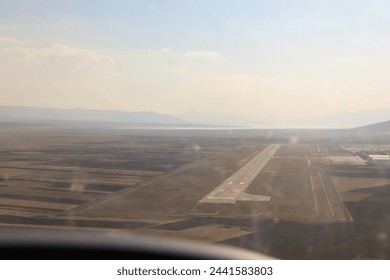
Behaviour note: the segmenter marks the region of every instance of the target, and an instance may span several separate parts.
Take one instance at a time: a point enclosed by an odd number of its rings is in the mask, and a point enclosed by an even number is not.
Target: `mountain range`
[[[221,113],[206,113],[188,112],[176,116],[184,120],[195,123],[229,125],[247,125],[262,128],[352,128],[390,120],[390,108],[380,108],[375,110],[359,111],[353,112],[343,111],[326,117],[306,118],[281,118],[263,117],[255,115],[246,115],[242,114],[238,115]]]
[[[40,122],[87,122],[112,123],[110,122],[128,124],[153,124],[176,125],[184,125],[188,123],[187,121],[169,115],[153,112],[135,112],[106,110],[96,110],[73,108],[75,109],[57,109],[53,108],[31,107],[7,106],[0,106],[0,121],[6,122],[17,121]]]
[[[390,133],[390,120],[388,121],[382,122],[364,126],[355,128],[353,129],[355,132],[364,133]]]
[[[377,124],[378,130],[388,126],[388,124],[378,124],[390,120],[390,108],[384,108],[368,111],[346,112],[340,112],[330,116],[319,118],[308,118],[280,119],[269,117],[261,117],[254,115],[240,115],[217,113],[202,113],[190,112],[175,116],[154,112],[137,112],[106,110],[96,110],[75,108],[71,109],[61,109],[37,107],[5,106],[0,106],[0,121],[3,122],[75,122],[116,123],[125,124],[152,125],[187,126],[218,125],[245,126],[263,128],[354,128],[372,124]]]

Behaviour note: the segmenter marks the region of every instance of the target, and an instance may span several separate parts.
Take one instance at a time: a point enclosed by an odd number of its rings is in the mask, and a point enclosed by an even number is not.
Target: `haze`
[[[390,81],[387,76],[390,71],[390,32],[389,3],[384,1],[279,1],[0,1],[0,105],[35,106],[63,108],[80,108],[137,111],[153,111],[174,115],[191,111],[233,114],[249,114],[272,117],[323,117],[342,111],[370,110],[389,106]]]

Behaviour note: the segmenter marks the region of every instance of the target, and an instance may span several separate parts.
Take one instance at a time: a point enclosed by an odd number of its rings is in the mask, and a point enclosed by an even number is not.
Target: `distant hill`
[[[364,126],[355,128],[353,130],[357,132],[372,133],[390,133],[390,120],[388,121],[382,122]]]
[[[127,124],[160,124],[169,125],[182,124],[180,125],[188,124],[188,122],[173,116],[154,112],[135,112],[106,110],[94,110],[74,108],[75,109],[59,109],[53,108],[31,107],[7,106],[0,106],[0,121],[3,122],[22,121],[35,122],[90,122],[109,123],[111,122]]]
[[[276,118],[264,116],[237,114],[228,114],[213,112],[206,113],[194,112],[188,112],[178,115],[179,118],[192,122],[207,124],[243,125],[251,125],[266,128],[352,128],[382,122],[390,119],[390,108],[380,108],[372,110],[350,112],[346,111],[342,111],[335,114],[323,117],[309,118]]]
[[[367,126],[378,123],[386,121],[390,119],[390,108],[378,108],[378,109],[363,111],[359,111],[351,112],[343,111],[329,117],[323,118],[322,122],[325,123],[325,122],[337,128],[337,124],[341,124],[343,128],[350,127],[350,128],[363,126]]]

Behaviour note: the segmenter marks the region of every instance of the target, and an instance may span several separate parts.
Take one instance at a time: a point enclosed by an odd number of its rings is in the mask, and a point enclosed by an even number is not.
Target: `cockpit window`
[[[0,228],[31,228],[79,231],[117,232],[187,240],[239,247],[285,259],[389,259],[390,167],[390,86],[388,76],[390,69],[389,4],[383,1],[164,1],[1,1],[0,9]]]

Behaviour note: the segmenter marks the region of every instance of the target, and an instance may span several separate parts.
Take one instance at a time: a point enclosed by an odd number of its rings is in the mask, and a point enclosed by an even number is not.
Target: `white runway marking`
[[[204,197],[200,202],[203,203],[235,203],[239,197],[252,182],[266,165],[279,148],[282,145],[278,144],[272,144],[258,154],[244,166],[228,178],[223,182],[215,189]]]

